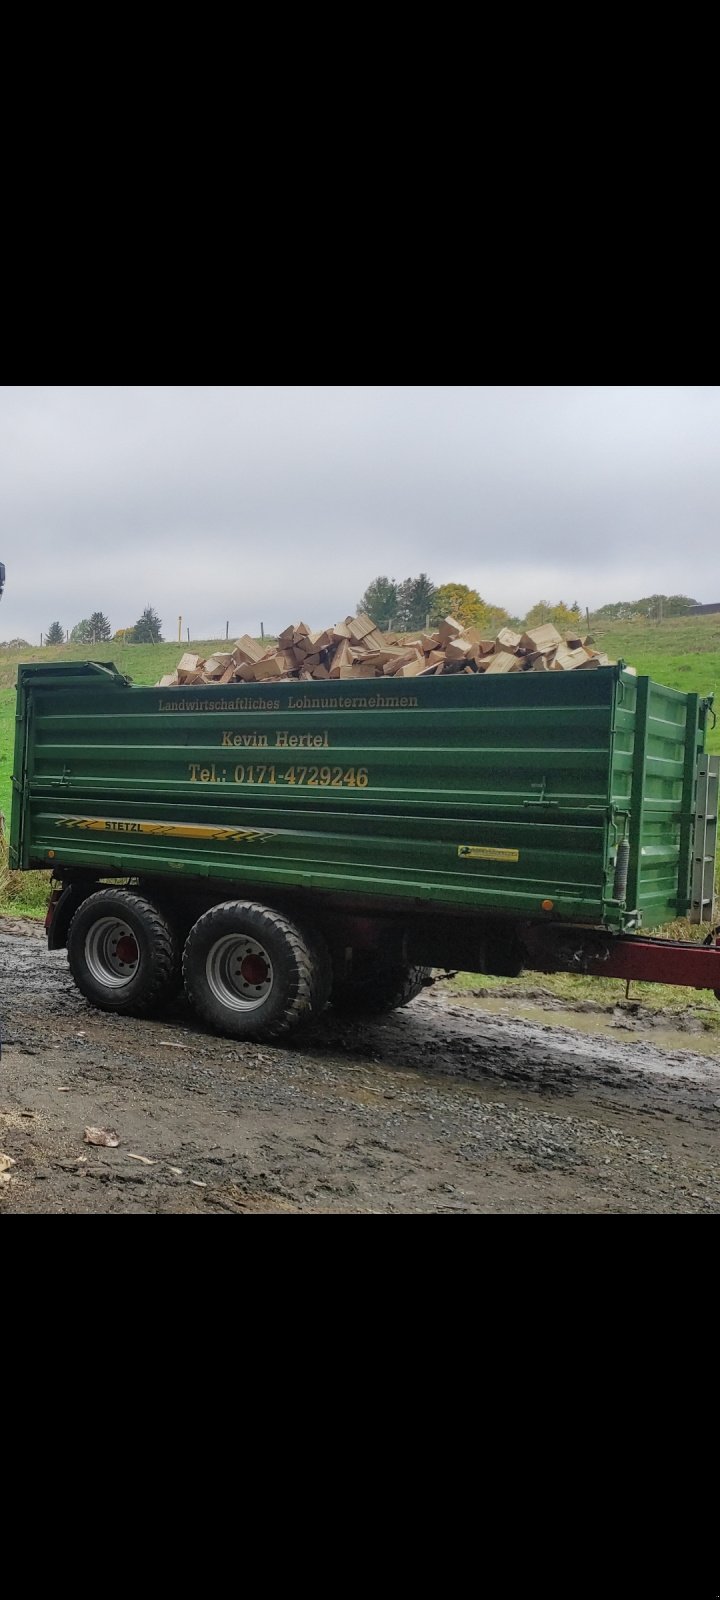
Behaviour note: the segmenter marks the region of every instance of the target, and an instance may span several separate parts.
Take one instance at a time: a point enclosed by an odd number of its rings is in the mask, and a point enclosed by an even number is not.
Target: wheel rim
[[[265,1003],[273,988],[274,976],[271,959],[263,946],[253,938],[231,934],[216,941],[209,950],[206,960],[206,974],[208,985],[214,996],[223,1006],[244,1013],[258,1008]]]
[[[135,935],[127,923],[117,918],[109,917],[97,920],[87,933],[85,943],[85,958],[88,969],[95,981],[105,986],[119,988],[131,983],[139,969],[140,954]]]

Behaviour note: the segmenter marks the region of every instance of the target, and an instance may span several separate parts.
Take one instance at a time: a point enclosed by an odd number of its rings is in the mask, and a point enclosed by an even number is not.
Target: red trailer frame
[[[720,1000],[720,929],[715,928],[703,943],[653,938],[636,934],[600,937],[590,934],[583,938],[583,931],[576,928],[554,928],[548,940],[548,930],[537,925],[526,931],[524,940],[534,969],[544,971],[572,971],[590,976],[641,981],[712,990]],[[573,944],[576,948],[569,960],[568,951]]]

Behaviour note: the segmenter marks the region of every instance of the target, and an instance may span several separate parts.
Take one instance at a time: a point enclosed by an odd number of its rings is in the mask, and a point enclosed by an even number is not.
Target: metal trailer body
[[[186,907],[234,896],[283,907],[299,905],[351,945],[396,939],[411,959],[475,970],[518,970],[524,964],[598,970],[637,934],[687,915],[711,917],[718,765],[705,756],[705,733],[713,699],[672,690],[616,666],[561,672],[221,685],[169,689],[135,687],[108,662],[20,666],[10,858],[17,869],[48,867],[72,892],[74,906],[101,879],[131,878]],[[705,962],[700,985],[720,989],[720,979]]]

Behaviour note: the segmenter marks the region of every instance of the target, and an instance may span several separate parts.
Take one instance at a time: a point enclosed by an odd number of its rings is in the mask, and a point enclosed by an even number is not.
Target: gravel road
[[[592,1035],[560,1025],[549,1010],[544,1021],[522,1019],[514,1001],[461,1000],[440,986],[383,1021],[349,1024],[328,1012],[310,1033],[278,1046],[241,1045],[203,1032],[186,1011],[148,1022],[93,1012],[69,979],[65,955],[48,956],[41,929],[0,919],[2,1062],[0,1069],[0,1153],[13,1161],[0,1178],[0,1213],[115,1214],[435,1213],[720,1212],[720,1056],[689,1047],[633,1035],[632,1022],[621,1021],[617,1034]],[[83,1143],[86,1125],[116,1130],[119,1147],[99,1148]]]

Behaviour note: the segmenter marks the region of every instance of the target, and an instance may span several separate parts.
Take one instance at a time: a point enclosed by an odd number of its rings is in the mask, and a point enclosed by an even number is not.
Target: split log
[[[487,665],[484,670],[486,674],[499,674],[512,672],[516,670],[519,665],[519,658],[509,652],[498,652],[489,660]]]

